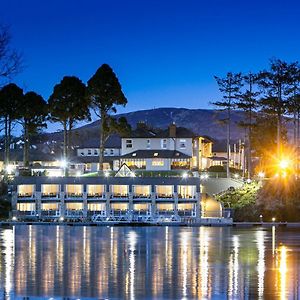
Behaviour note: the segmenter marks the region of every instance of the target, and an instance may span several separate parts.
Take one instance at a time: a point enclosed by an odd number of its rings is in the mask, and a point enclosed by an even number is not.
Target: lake
[[[71,226],[18,225],[10,228],[0,228],[0,299],[34,299],[111,299],[300,299],[300,230],[275,228],[189,227],[93,227]]]

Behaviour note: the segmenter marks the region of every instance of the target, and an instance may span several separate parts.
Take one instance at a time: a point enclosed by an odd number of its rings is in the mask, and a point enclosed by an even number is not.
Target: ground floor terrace
[[[137,221],[150,221],[156,219],[176,221],[186,218],[196,220],[206,217],[222,218],[223,214],[221,205],[214,203],[208,206],[207,201],[202,203],[201,199],[199,178],[108,178],[94,177],[86,178],[68,177],[58,178],[36,177],[17,177],[13,186],[13,216],[18,219],[59,220],[73,220],[106,221],[110,220]]]

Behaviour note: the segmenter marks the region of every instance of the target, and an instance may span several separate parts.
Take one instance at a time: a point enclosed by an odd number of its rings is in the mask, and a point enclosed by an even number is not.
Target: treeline
[[[227,127],[227,162],[229,162],[231,136],[230,131],[232,110],[240,110],[244,112],[244,119],[239,125],[245,129],[245,142],[248,176],[253,175],[254,169],[252,165],[253,156],[260,158],[260,168],[264,168],[263,164],[267,165],[271,157],[279,159],[284,155],[284,149],[288,143],[287,138],[286,120],[291,119],[293,126],[293,139],[292,144],[295,150],[294,155],[298,157],[300,126],[300,66],[298,62],[288,62],[278,59],[271,59],[268,68],[259,72],[245,74],[228,72],[224,78],[215,76],[219,89],[222,94],[222,100],[211,103],[220,109],[227,111],[227,118],[223,120]],[[227,163],[227,176],[229,176],[229,163]]]
[[[74,76],[64,76],[61,81],[54,86],[53,91],[49,99],[45,99],[40,95],[33,91],[29,91],[25,93],[22,89],[12,82],[12,78],[22,71],[24,65],[22,55],[18,51],[11,47],[11,37],[9,28],[0,24],[0,118],[2,126],[1,131],[4,131],[4,162],[6,167],[10,160],[10,148],[14,124],[18,123],[22,125],[23,138],[24,148],[23,159],[25,167],[29,165],[29,150],[31,137],[43,128],[47,127],[47,121],[55,122],[59,122],[62,126],[64,134],[63,151],[63,159],[67,161],[71,148],[71,132],[77,121],[90,120],[90,111],[92,110],[101,120],[99,128],[100,151],[99,160],[101,170],[103,167],[104,143],[109,134],[113,131],[123,132],[131,129],[125,118],[114,119],[112,116],[115,112],[118,105],[124,106],[128,103],[116,75],[109,65],[103,64],[88,81],[86,85],[80,79]],[[1,84],[4,82],[11,82],[5,85]]]
[[[29,166],[29,149],[31,136],[41,129],[47,126],[46,121],[59,122],[62,126],[64,135],[63,148],[63,154],[62,158],[67,161],[72,146],[71,137],[71,132],[77,121],[90,120],[90,112],[92,109],[100,119],[99,132],[100,150],[99,161],[101,170],[103,167],[104,143],[109,134],[113,131],[123,132],[130,129],[125,118],[121,118],[117,120],[112,117],[112,114],[116,112],[116,105],[126,106],[127,101],[117,77],[109,65],[103,64],[89,80],[86,85],[78,78],[74,76],[65,76],[59,83],[54,86],[52,94],[47,101],[40,95],[32,91],[26,93],[14,83],[10,83],[1,88],[0,93],[0,117],[4,123],[5,164],[8,165],[10,158],[10,148],[13,124],[17,122],[22,125],[24,152],[23,154],[24,166]]]

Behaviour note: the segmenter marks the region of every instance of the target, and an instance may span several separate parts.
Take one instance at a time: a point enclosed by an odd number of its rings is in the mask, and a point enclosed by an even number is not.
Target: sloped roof
[[[120,158],[129,159],[129,158],[134,159],[154,158],[164,158],[183,159],[187,159],[192,157],[179,151],[167,150],[138,150],[121,156]]]

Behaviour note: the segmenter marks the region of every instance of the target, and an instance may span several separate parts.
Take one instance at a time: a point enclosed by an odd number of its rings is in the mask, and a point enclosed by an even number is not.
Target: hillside
[[[226,126],[222,120],[226,119],[228,113],[215,110],[205,109],[168,108],[156,108],[158,109],[144,110],[121,114],[118,114],[114,117],[125,117],[131,126],[135,128],[137,123],[142,121],[155,128],[166,128],[173,122],[178,126],[186,127],[191,130],[196,134],[209,136],[215,140],[226,140]],[[74,144],[79,145],[89,144],[93,140],[98,139],[99,135],[99,121],[96,121],[78,128],[73,131],[73,140]],[[234,111],[230,114],[232,115],[231,132],[231,138],[236,141],[244,138],[245,132],[238,124],[243,118],[243,113],[238,111]],[[63,140],[63,136],[61,132],[57,132],[43,135],[44,141],[53,141],[60,142]],[[288,136],[292,136],[292,126],[291,122],[287,122],[288,132]]]
[[[226,119],[226,112],[220,112],[215,110],[203,109],[170,108],[156,108],[158,109],[144,110],[116,115],[118,117],[125,117],[131,126],[135,127],[138,122],[142,121],[153,127],[165,128],[174,121],[177,126],[187,127],[197,134],[210,136],[216,139],[226,139],[226,126],[220,121]],[[232,137],[235,139],[242,138],[244,134],[244,130],[237,125],[242,119],[244,113],[238,112],[232,112]],[[76,132],[90,131],[98,128],[99,120],[77,129]]]

